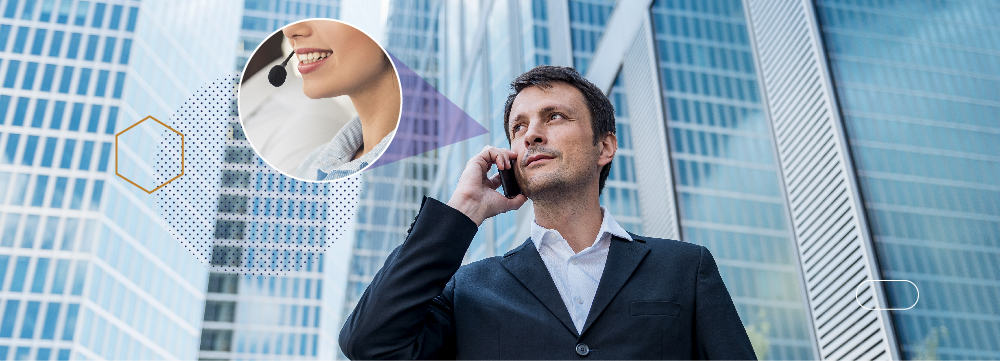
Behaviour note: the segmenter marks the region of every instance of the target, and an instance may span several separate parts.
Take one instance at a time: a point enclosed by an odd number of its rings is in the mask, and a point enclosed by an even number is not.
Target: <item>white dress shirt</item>
[[[605,207],[601,207],[603,219],[600,229],[593,244],[576,254],[566,240],[555,230],[545,228],[532,221],[531,238],[552,278],[578,332],[582,332],[598,288],[607,260],[612,234],[633,242],[633,239],[614,219]]]

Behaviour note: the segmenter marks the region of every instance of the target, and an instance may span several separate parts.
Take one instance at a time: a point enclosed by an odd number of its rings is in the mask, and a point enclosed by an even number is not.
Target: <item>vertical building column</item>
[[[568,0],[546,0],[547,6],[549,26],[549,43],[551,47],[551,65],[568,66],[573,67],[573,52],[570,28],[569,9]]]
[[[799,259],[804,275],[808,303],[821,359],[900,359],[883,288],[878,282],[879,273],[841,118],[838,108],[813,6],[810,0],[744,0],[751,41],[754,48],[765,108],[773,132]]]
[[[649,17],[647,13],[642,18],[639,28],[625,52],[622,69],[632,123],[632,136],[634,151],[635,168],[640,195],[639,200],[644,232],[646,236],[671,239],[680,239],[676,200],[674,192],[674,181],[670,159],[665,115],[658,80],[658,63],[653,42],[651,22]]]

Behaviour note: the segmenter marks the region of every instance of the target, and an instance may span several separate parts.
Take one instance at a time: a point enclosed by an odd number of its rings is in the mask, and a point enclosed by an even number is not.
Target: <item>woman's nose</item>
[[[307,21],[294,24],[290,25],[282,29],[284,36],[289,39],[292,39],[296,37],[307,37],[311,34],[312,30]]]

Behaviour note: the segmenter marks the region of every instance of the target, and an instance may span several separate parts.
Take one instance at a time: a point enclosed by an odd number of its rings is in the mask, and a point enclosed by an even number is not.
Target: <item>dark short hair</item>
[[[595,85],[586,79],[573,68],[560,66],[540,65],[517,77],[511,84],[512,92],[507,99],[504,111],[504,128],[509,144],[512,136],[509,132],[509,118],[513,102],[517,95],[524,89],[534,86],[544,89],[550,88],[554,82],[566,83],[578,89],[582,94],[591,116],[591,122],[593,133],[593,144],[597,145],[601,138],[608,133],[616,134],[615,112],[612,104],[606,95]],[[611,161],[600,170],[599,193],[603,190],[611,169]]]

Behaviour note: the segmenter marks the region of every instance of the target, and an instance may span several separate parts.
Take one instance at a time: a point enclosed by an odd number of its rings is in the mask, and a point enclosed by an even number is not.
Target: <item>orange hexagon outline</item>
[[[168,125],[149,115],[136,123],[116,134],[115,139],[115,171],[116,175],[149,194],[159,189],[184,175],[184,135]],[[149,119],[152,119],[161,125],[181,136],[181,173],[171,179],[151,190],[147,190],[141,186],[119,173],[118,168],[118,138],[127,131]]]

